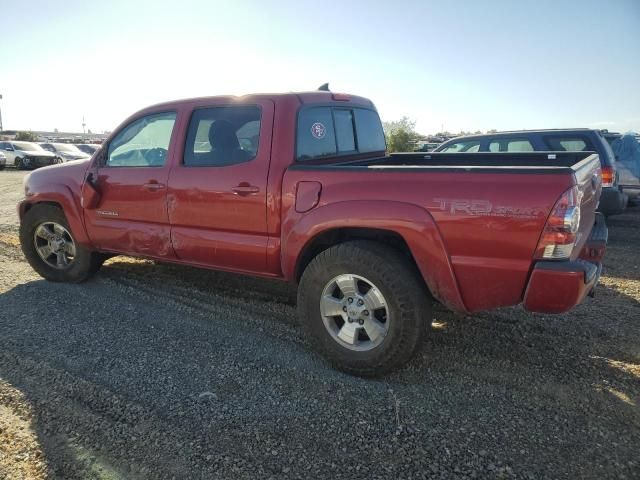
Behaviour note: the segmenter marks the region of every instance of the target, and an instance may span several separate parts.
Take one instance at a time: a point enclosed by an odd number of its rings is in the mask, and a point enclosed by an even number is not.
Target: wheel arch
[[[333,203],[313,210],[297,219],[294,224],[289,218],[285,225],[291,225],[282,243],[282,270],[286,279],[297,282],[308,263],[319,253],[332,246],[342,242],[357,239],[377,240],[402,252],[418,268],[426,287],[433,297],[454,311],[466,311],[445,246],[434,220],[426,210],[415,205],[399,202],[358,200]]]
[[[79,244],[85,246],[90,246],[90,241],[86,232],[82,215],[82,210],[68,186],[59,184],[48,184],[46,192],[29,194],[18,206],[18,214],[21,221],[26,213],[38,205],[50,205],[59,208],[65,216],[75,240]]]

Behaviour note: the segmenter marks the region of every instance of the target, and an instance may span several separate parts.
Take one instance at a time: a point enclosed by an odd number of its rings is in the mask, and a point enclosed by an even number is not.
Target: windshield
[[[39,145],[27,142],[13,142],[13,146],[18,150],[27,151],[41,151],[43,150]]]
[[[54,146],[57,151],[72,153],[83,153],[74,145],[70,144],[56,143],[51,144]]]

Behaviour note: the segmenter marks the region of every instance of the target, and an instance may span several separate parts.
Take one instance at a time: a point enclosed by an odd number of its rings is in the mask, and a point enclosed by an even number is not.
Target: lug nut
[[[347,312],[347,307],[345,306],[343,306],[342,309],[344,312]]]
[[[353,322],[353,319],[352,318],[348,318],[348,322],[351,323]]]
[[[367,316],[369,315],[369,311],[367,310],[365,310],[361,313],[363,313],[363,315]]]
[[[349,297],[348,299],[348,303],[353,303],[353,298]]]
[[[362,319],[360,319],[358,323],[361,325],[365,324],[364,323],[364,320]]]
[[[362,299],[359,299],[357,303],[359,306],[362,306],[364,303]]]

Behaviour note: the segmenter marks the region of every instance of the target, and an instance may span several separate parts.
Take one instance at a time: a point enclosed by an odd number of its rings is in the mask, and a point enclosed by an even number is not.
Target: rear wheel
[[[317,349],[336,367],[348,373],[365,376],[380,375],[400,366],[411,358],[419,346],[426,330],[426,326],[432,324],[431,303],[423,282],[413,264],[396,250],[376,242],[364,241],[351,241],[329,248],[314,258],[305,271],[300,282],[298,293],[298,303],[301,319]]]
[[[16,169],[21,170],[23,170],[25,167],[22,158],[19,157],[15,159],[15,165]]]
[[[81,282],[87,279],[99,269],[105,259],[100,254],[92,252],[76,243],[62,210],[52,205],[35,205],[25,215],[20,226],[20,239],[23,252],[28,262],[37,273],[47,280],[59,282]]]

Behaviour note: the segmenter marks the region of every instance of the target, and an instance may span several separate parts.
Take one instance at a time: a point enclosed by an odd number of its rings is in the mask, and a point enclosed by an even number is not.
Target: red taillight
[[[583,196],[576,185],[565,192],[562,195],[555,204],[547,221],[536,250],[535,257],[541,259],[564,259],[570,256],[574,248],[580,223],[580,203]]]
[[[602,184],[603,187],[609,187],[613,186],[615,177],[615,168],[612,166],[604,166],[601,168]]]

